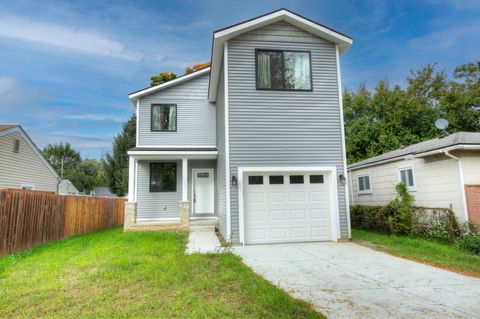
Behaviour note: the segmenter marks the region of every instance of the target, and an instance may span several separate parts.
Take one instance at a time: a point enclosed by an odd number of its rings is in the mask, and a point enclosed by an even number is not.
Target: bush
[[[476,234],[472,233],[461,236],[457,239],[456,243],[457,247],[471,252],[477,255],[480,255],[480,236]]]
[[[376,231],[381,232],[387,232],[388,228],[384,218],[381,213],[382,206],[369,206],[357,205],[355,206],[351,206],[350,211],[351,219],[351,223],[353,227],[360,229]]]
[[[439,241],[452,243],[460,236],[462,232],[453,211],[447,208],[431,208],[417,207],[415,210],[415,234],[424,238],[437,240]]]
[[[381,209],[381,212],[387,224],[389,233],[398,234],[409,235],[413,233],[414,225],[414,196],[409,193],[405,184],[400,182],[396,187],[397,197],[386,206]]]

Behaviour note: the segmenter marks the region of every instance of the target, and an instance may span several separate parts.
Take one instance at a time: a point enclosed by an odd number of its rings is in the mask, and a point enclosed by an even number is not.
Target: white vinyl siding
[[[356,205],[385,205],[397,196],[395,188],[400,181],[399,175],[399,168],[414,167],[414,172],[415,192],[413,193],[416,205],[424,207],[437,207],[452,208],[461,223],[465,219],[458,166],[457,161],[442,154],[433,156],[408,160],[403,160],[372,166],[366,168],[353,170],[351,174],[354,177],[358,175],[367,174],[371,175],[371,188],[374,190],[372,194],[361,195],[358,191],[357,178],[350,179],[353,184],[349,186],[352,192],[350,202]]]
[[[56,192],[58,179],[56,177],[43,161],[24,139],[20,133],[16,132],[0,136],[0,188],[12,188],[21,189],[22,185],[34,185],[34,189],[43,191]],[[19,148],[18,153],[14,151],[15,140],[19,140]]]

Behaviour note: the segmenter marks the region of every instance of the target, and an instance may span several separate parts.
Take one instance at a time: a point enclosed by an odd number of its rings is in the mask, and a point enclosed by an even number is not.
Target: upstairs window
[[[290,51],[266,50],[256,50],[256,77],[257,89],[276,90],[300,90],[307,91],[312,90],[311,73],[310,52]]]
[[[174,162],[172,163],[150,163],[150,192],[176,192],[176,163]]]
[[[407,167],[409,168],[403,168],[399,169],[400,177],[400,182],[402,182],[406,185],[408,190],[412,190],[415,189],[415,185],[414,172],[412,167]]]
[[[362,194],[367,194],[372,192],[371,186],[370,177],[369,175],[360,175],[357,177],[358,193]]]
[[[151,110],[151,131],[177,131],[177,115],[176,117],[177,106],[173,104],[153,104]]]

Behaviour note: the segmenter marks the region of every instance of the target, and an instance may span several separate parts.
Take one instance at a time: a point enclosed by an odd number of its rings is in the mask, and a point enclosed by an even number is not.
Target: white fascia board
[[[280,10],[270,14],[248,21],[214,33],[213,37],[211,73],[208,98],[209,102],[216,102],[218,83],[223,57],[223,47],[225,42],[244,33],[248,32],[279,21],[285,21],[297,27],[313,34],[319,37],[333,42],[338,45],[340,54],[346,51],[354,41],[350,38],[323,26],[295,14],[286,10]]]
[[[2,136],[16,132],[18,132],[23,138],[34,152],[46,166],[51,172],[57,180],[60,180],[60,177],[50,164],[46,159],[38,148],[21,126],[15,126],[15,127],[1,131],[0,136]]]
[[[138,160],[151,160],[174,159],[178,159],[180,160],[184,158],[191,159],[217,159],[218,153],[217,151],[128,151],[128,155]]]
[[[210,67],[208,67],[179,77],[175,79],[155,86],[138,91],[134,93],[129,94],[128,96],[132,103],[136,106],[136,99],[143,96],[148,95],[167,88],[187,81],[208,73],[210,72]]]

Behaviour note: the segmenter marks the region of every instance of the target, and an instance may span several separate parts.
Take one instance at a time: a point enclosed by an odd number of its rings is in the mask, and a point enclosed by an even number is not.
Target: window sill
[[[372,195],[373,192],[371,191],[365,191],[361,192],[358,192],[358,195]]]

